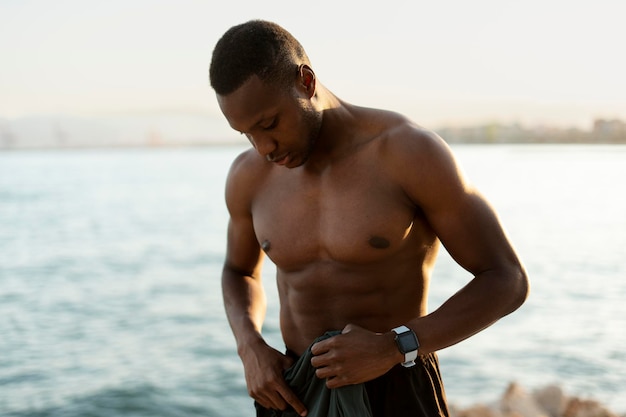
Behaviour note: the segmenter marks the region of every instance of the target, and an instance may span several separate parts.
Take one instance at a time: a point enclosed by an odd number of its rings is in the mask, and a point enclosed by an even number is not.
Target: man
[[[302,46],[282,27],[267,21],[252,21],[230,28],[215,46],[210,67],[210,80],[221,110],[232,128],[246,135],[254,148],[240,154],[233,163],[226,184],[226,201],[230,216],[222,282],[225,307],[243,365],[249,393],[262,408],[282,410],[291,408],[304,417],[308,409],[284,380],[284,371],[321,335],[332,329],[342,333],[312,345],[310,365],[329,389],[364,383],[374,416],[448,415],[435,352],[468,338],[518,308],[528,295],[528,279],[491,206],[465,179],[443,139],[395,113],[356,106],[341,100],[320,83]],[[440,241],[458,264],[475,277],[434,312],[427,312],[427,294]],[[266,307],[260,270],[265,255],[277,266],[281,332],[289,355],[280,352],[265,343],[261,331]]]

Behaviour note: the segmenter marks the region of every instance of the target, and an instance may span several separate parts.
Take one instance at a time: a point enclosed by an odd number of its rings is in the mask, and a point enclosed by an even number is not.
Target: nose
[[[254,136],[247,134],[248,138],[254,147],[260,155],[268,159],[271,159],[273,155],[272,154],[277,148],[277,144],[275,140],[268,135],[256,134]]]

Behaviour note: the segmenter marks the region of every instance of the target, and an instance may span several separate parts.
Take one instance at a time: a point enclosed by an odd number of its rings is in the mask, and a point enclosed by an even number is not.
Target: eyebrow
[[[256,128],[264,122],[270,119],[272,119],[276,118],[276,114],[272,114],[268,116],[264,115],[260,116],[257,120],[250,128],[245,130],[246,131],[250,131]],[[241,131],[239,132],[243,133],[245,132]]]

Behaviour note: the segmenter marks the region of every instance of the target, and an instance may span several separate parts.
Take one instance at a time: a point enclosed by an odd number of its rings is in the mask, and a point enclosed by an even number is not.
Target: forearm
[[[423,317],[411,321],[406,324],[415,331],[420,341],[420,354],[424,354],[442,349],[455,344],[477,333],[518,308],[526,299],[528,292],[528,281],[524,271],[521,267],[512,267],[505,270],[488,271],[478,275],[463,288],[451,297],[435,311]]]
[[[240,274],[225,267],[222,276],[222,289],[225,309],[228,320],[236,340],[239,353],[243,348],[255,342],[262,340],[261,332],[266,310],[266,299],[264,290],[260,279],[256,279],[250,276]]]

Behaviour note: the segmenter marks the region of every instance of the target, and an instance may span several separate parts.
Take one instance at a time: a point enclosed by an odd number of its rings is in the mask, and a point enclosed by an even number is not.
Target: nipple
[[[368,243],[374,248],[379,249],[385,249],[389,247],[390,246],[390,242],[386,239],[378,236],[373,236],[369,239]]]
[[[261,244],[261,248],[264,252],[268,252],[270,250],[271,246],[271,244],[269,240],[264,240]]]

